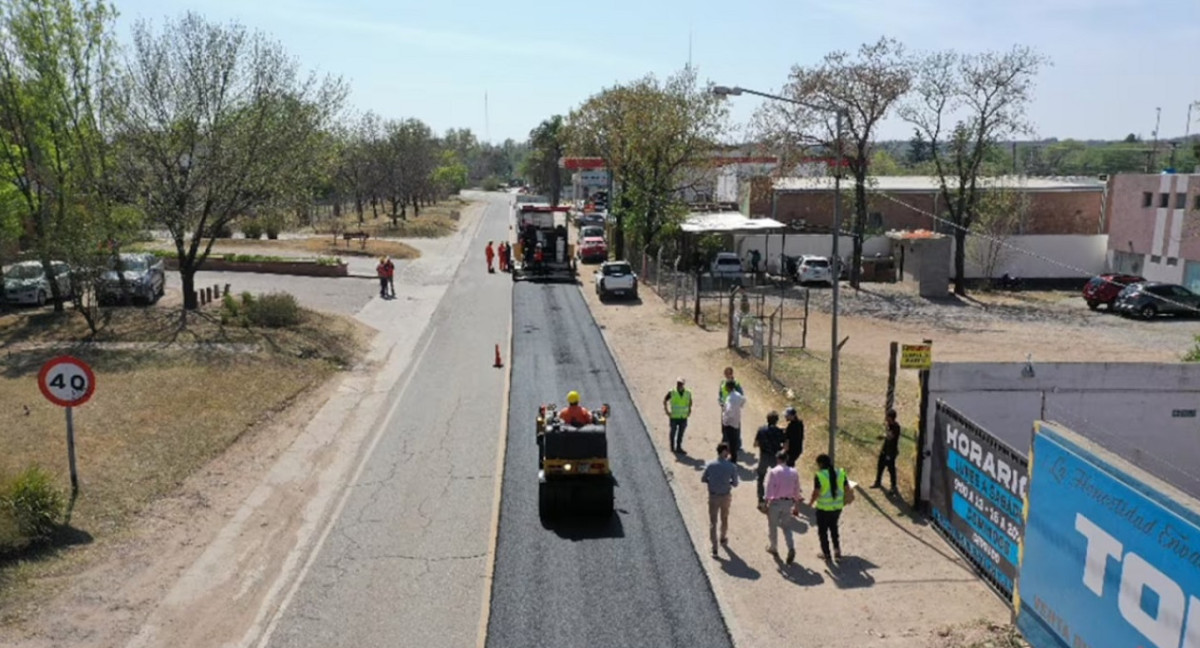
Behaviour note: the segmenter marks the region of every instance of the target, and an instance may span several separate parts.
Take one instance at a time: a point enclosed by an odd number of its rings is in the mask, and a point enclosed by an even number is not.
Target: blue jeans
[[[687,418],[680,419],[670,418],[669,423],[670,447],[674,451],[682,448],[682,441],[688,422]]]

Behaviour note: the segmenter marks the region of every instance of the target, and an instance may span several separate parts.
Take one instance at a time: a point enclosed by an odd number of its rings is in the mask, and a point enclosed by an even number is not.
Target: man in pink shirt
[[[766,550],[778,559],[777,542],[778,530],[782,526],[785,542],[788,549],[786,560],[787,564],[794,564],[795,551],[792,528],[787,524],[789,514],[794,516],[799,514],[798,506],[801,500],[799,475],[795,469],[787,465],[788,455],[786,451],[781,451],[776,454],[776,465],[767,473],[765,495],[770,543]]]

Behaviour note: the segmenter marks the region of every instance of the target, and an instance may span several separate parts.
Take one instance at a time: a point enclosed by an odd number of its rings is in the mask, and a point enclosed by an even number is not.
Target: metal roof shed
[[[750,218],[739,212],[716,212],[714,213],[692,213],[687,216],[681,226],[682,231],[687,234],[721,233],[725,234],[760,233],[786,229],[785,224],[770,218]]]

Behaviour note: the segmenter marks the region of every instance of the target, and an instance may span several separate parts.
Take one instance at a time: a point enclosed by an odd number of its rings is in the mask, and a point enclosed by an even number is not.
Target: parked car
[[[605,238],[605,230],[603,225],[588,225],[582,227],[580,230],[579,239],[582,240],[588,238]]]
[[[1110,273],[1096,276],[1091,279],[1085,284],[1082,293],[1084,299],[1090,309],[1095,310],[1103,305],[1112,310],[1117,297],[1126,287],[1139,283],[1146,282],[1145,278],[1135,275]]]
[[[832,284],[831,271],[829,259],[820,256],[802,255],[797,261],[795,277],[797,282],[801,284],[818,283]]]
[[[1147,319],[1151,319],[1161,314],[1171,314],[1183,316],[1200,316],[1200,296],[1180,285],[1156,282],[1143,282],[1126,287],[1118,296],[1114,303],[1115,310],[1123,315],[1135,315]]]
[[[579,222],[580,227],[597,225],[599,226],[603,226],[606,220],[606,215],[602,212],[586,212],[580,215]]]
[[[600,237],[588,237],[582,239],[577,246],[576,254],[579,260],[586,263],[598,262],[607,259],[608,252],[606,243],[604,239]]]
[[[627,261],[606,261],[594,273],[596,293],[602,302],[610,295],[626,295],[636,300],[638,296],[638,278]]]
[[[163,260],[155,255],[146,253],[121,253],[119,257],[119,269],[117,260],[110,259],[106,270],[99,275],[96,282],[96,295],[103,302],[134,300],[150,304],[155,302],[165,293],[165,269]],[[123,291],[118,270],[122,272],[124,283]]]
[[[43,264],[39,261],[27,261],[12,265],[4,271],[4,284],[6,300],[10,303],[43,305],[53,296],[50,281],[46,276]],[[63,300],[73,296],[69,265],[60,261],[52,261],[51,266],[54,278],[58,285],[60,295]]]
[[[733,279],[740,279],[743,274],[742,264],[740,259],[735,253],[729,252],[719,252],[711,263],[710,270],[711,274],[714,278]]]

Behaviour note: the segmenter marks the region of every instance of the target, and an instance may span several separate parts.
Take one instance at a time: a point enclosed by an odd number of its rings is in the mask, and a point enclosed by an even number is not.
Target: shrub
[[[319,256],[316,260],[316,264],[323,266],[338,266],[342,264],[342,261],[340,257],[329,257]]]
[[[248,303],[244,303],[246,319],[251,325],[269,328],[280,328],[298,325],[302,319],[302,313],[299,305],[295,297],[288,293],[276,292],[262,295]]]
[[[285,226],[285,219],[283,215],[278,213],[273,213],[263,218],[263,223],[268,239],[276,240]]]
[[[256,240],[260,239],[263,233],[264,228],[262,223],[257,219],[248,219],[242,226],[242,232],[247,239]]]
[[[11,525],[15,523],[19,543],[25,544],[48,539],[57,527],[65,511],[65,503],[63,494],[53,483],[52,476],[37,466],[31,466],[24,471],[6,487],[0,499],[0,509],[6,509],[10,519],[7,524]]]
[[[485,191],[497,191],[501,185],[500,179],[495,176],[489,176],[482,181],[482,186]]]
[[[1200,335],[1194,337],[1193,347],[1183,355],[1182,360],[1185,362],[1200,362]]]

